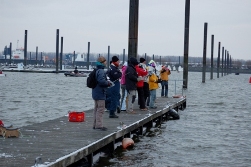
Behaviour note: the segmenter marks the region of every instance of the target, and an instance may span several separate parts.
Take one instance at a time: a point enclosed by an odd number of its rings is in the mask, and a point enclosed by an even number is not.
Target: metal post
[[[90,62],[90,58],[89,60],[90,54],[90,42],[88,42],[88,47],[87,60],[87,70],[89,70]]]
[[[203,53],[203,64],[202,79],[202,83],[205,83],[205,79],[206,67],[206,56],[207,42],[207,25],[209,24],[205,23],[204,24],[204,38]]]
[[[28,32],[29,31],[25,30],[25,34],[24,47],[24,66],[28,65],[27,64],[27,40]]]
[[[190,10],[190,0],[186,0],[185,5],[185,18],[184,35],[184,54],[183,71],[183,88],[186,89],[187,89],[188,85],[188,59],[189,43],[189,26]]]
[[[153,53],[152,60],[154,60],[154,55]]]
[[[62,65],[63,59],[63,37],[61,37],[61,45],[60,58],[60,70],[62,70],[62,67],[63,63]]]
[[[56,32],[56,73],[58,73],[58,66],[59,52],[59,29],[57,29]]]
[[[213,79],[213,66],[214,68],[213,63],[213,59],[214,45],[214,35],[211,35],[211,68],[210,79]]]
[[[135,57],[137,60],[137,56],[138,40],[138,18],[139,4],[139,0],[130,0],[129,11],[129,35],[128,52],[128,59],[129,61],[129,57]],[[110,62],[106,63],[109,64],[109,63]]]
[[[145,60],[146,60],[148,59],[146,58],[147,56],[145,52]],[[147,62],[148,61],[146,61],[146,62]]]
[[[219,78],[219,74],[220,60],[220,52],[221,42],[219,42],[218,45],[218,53],[217,66],[217,78]]]

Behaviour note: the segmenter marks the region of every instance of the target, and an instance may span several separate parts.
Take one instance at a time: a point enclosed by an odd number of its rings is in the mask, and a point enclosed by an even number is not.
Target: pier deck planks
[[[82,158],[87,155],[131,131],[152,119],[161,115],[169,110],[169,108],[174,108],[186,102],[186,98],[157,98],[156,103],[158,107],[157,109],[150,109],[152,115],[147,117],[148,111],[141,111],[135,108],[136,114],[128,114],[122,111],[119,115],[119,119],[109,118],[109,114],[105,111],[103,118],[104,126],[109,129],[106,131],[93,130],[93,119],[92,110],[85,111],[85,122],[69,122],[67,116],[63,116],[57,119],[52,120],[23,127],[19,127],[23,137],[17,138],[5,138],[0,137],[0,166],[7,167],[14,167],[18,166],[27,167],[34,166],[36,157],[41,157],[43,163],[48,162],[52,166],[66,166],[77,160]],[[123,130],[118,129],[121,120],[128,127]],[[134,106],[138,108],[137,103]],[[161,110],[161,112],[155,113],[155,112]],[[56,159],[59,162],[55,163]]]

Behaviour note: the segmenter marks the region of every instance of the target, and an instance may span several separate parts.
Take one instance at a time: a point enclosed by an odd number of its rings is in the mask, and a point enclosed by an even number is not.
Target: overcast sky
[[[87,52],[87,45],[89,41],[91,45],[89,50],[93,53],[107,53],[109,45],[110,47],[110,53],[115,53],[122,54],[124,48],[127,55],[128,49],[129,4],[129,0],[0,0],[0,50],[3,50],[4,46],[9,45],[12,41],[12,49],[17,48],[17,42],[19,39],[18,47],[24,47],[24,32],[28,29],[28,45],[27,50],[35,52],[38,45],[38,52],[56,52],[56,29],[59,29],[60,38],[64,37],[64,53],[72,52],[74,51],[83,53]],[[207,57],[211,58],[211,35],[214,35],[214,57],[218,57],[218,42],[228,50],[233,59],[238,59],[251,60],[251,0],[191,0],[190,9],[189,56],[196,57],[203,57],[203,46],[204,22],[208,22],[207,51]],[[184,48],[184,30],[185,8],[185,0],[139,0],[139,18],[138,41],[138,54],[156,55],[167,56],[165,55],[183,56]]]

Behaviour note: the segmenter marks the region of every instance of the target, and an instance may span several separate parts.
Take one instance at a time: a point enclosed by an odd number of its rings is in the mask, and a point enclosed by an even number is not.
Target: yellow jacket
[[[149,90],[152,90],[160,88],[159,87],[157,81],[158,81],[158,77],[154,74],[153,74],[149,76],[149,81],[148,82],[149,86]]]
[[[170,70],[168,70],[162,69],[160,72],[160,76],[161,80],[167,81],[168,79],[168,75],[172,74],[171,73]]]

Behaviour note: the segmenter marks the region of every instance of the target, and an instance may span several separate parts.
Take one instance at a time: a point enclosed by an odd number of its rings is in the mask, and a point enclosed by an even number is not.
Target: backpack
[[[95,69],[88,75],[87,80],[87,87],[94,89],[97,85],[96,73],[97,69]]]

